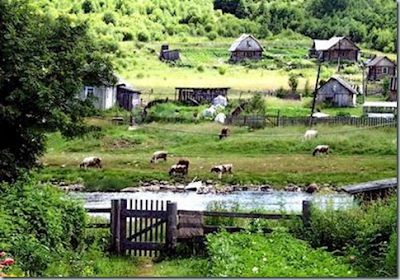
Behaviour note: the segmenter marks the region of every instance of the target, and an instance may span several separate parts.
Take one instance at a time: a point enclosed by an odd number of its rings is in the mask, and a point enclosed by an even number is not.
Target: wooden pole
[[[316,80],[314,93],[312,107],[309,123],[309,127],[311,128],[313,124],[313,116],[315,108],[316,99],[318,87],[318,84],[320,75],[320,71],[321,63],[319,58],[318,61],[318,67],[317,78]]]
[[[363,103],[365,103],[366,89],[366,81],[367,83],[365,75],[365,70],[366,66],[365,65],[361,66],[363,67]]]
[[[166,245],[167,255],[172,255],[177,241],[177,203],[173,203],[169,201],[167,203],[167,218],[166,239]]]
[[[125,254],[124,245],[126,242],[127,237],[126,228],[126,215],[125,213],[127,209],[127,200],[125,199],[121,199],[118,201],[117,214],[117,233],[116,246],[117,252],[120,256]]]
[[[311,201],[305,200],[302,203],[302,213],[303,223],[305,227],[309,227],[310,225],[310,219],[311,213],[310,211]]]
[[[117,233],[117,229],[118,211],[118,200],[114,200],[114,198],[111,202],[110,222],[111,230],[111,237],[110,248],[110,252],[116,253],[117,251],[116,247]]]

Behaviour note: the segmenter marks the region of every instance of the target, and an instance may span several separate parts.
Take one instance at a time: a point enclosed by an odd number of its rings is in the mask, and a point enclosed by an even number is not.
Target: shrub
[[[340,111],[336,113],[336,116],[349,117],[352,115],[348,112]]]
[[[298,85],[298,79],[296,74],[292,73],[289,76],[289,81],[288,79],[289,86],[291,89],[293,93],[295,93],[297,89]]]
[[[212,41],[214,41],[217,37],[218,36],[216,32],[211,32],[207,34],[207,38]]]
[[[220,66],[218,69],[218,71],[220,75],[224,75],[226,73],[227,69],[225,66]]]
[[[321,277],[356,276],[356,273],[352,270],[348,264],[343,264],[340,259],[336,259],[329,253],[321,249],[314,250],[306,243],[296,239],[286,232],[281,228],[276,228],[272,234],[268,235],[243,233],[231,234],[224,232],[207,235],[207,246],[210,256],[210,267],[212,277]]]
[[[110,24],[111,23],[115,25],[116,21],[115,19],[115,15],[111,12],[106,12],[103,16],[103,20],[106,24]]]
[[[137,36],[137,37],[140,42],[148,42],[150,40],[150,36],[148,32],[146,31],[140,31]]]
[[[144,74],[141,72],[140,72],[135,76],[139,79],[140,79],[144,78]]]
[[[197,71],[202,72],[204,72],[204,66],[203,65],[199,65],[197,68]]]
[[[344,74],[357,74],[358,72],[358,68],[354,66],[348,66],[344,68],[343,71]]]
[[[94,11],[92,2],[89,0],[85,0],[82,4],[82,8],[85,14],[86,13],[90,13]]]

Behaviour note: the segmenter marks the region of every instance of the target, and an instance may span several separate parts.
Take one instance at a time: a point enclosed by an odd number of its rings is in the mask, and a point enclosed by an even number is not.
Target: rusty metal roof
[[[397,178],[389,178],[391,179],[386,179],[374,181],[358,184],[351,185],[346,187],[343,187],[342,190],[351,194],[361,193],[364,192],[383,189],[390,188],[397,188]]]

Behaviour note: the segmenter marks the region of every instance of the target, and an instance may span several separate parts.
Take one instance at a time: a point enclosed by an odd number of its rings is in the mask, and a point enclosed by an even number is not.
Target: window
[[[382,74],[388,74],[389,71],[387,70],[389,70],[388,67],[382,67]]]
[[[247,47],[251,48],[252,46],[251,41],[247,41]]]
[[[85,98],[90,97],[88,96],[93,96],[94,94],[94,88],[92,87],[85,87]]]

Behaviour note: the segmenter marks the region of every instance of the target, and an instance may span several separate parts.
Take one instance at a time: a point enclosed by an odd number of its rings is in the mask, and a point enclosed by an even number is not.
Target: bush
[[[340,255],[346,256],[351,254],[355,255],[357,260],[354,265],[360,276],[386,276],[381,270],[385,263],[385,258],[387,250],[387,244],[390,239],[390,235],[397,229],[397,197],[394,195],[388,199],[376,201],[349,209],[335,210],[331,206],[324,210],[313,208],[311,214],[311,224],[310,228],[304,228],[300,223],[291,229],[294,234],[301,239],[309,241],[313,247],[326,247],[328,250]]]
[[[106,12],[103,16],[103,20],[106,24],[110,24],[111,23],[115,25],[116,22],[114,14],[111,12]]]
[[[358,72],[358,68],[354,66],[348,66],[344,68],[343,71],[344,74],[357,74]]]
[[[306,243],[296,239],[286,232],[281,228],[276,228],[271,235],[242,233],[232,234],[225,232],[207,235],[207,246],[210,256],[210,268],[212,277],[341,277],[356,276],[356,273],[352,270],[348,264],[343,264],[341,260],[335,258],[329,253],[321,249],[314,250]]]
[[[199,65],[197,68],[197,71],[202,72],[204,72],[204,66],[203,65]]]
[[[148,42],[150,40],[150,36],[148,32],[146,31],[140,31],[137,36],[137,37],[140,42]]]
[[[82,4],[82,8],[85,14],[86,13],[90,13],[94,11],[93,5],[91,1],[89,0],[85,0]]]
[[[220,66],[218,69],[218,71],[220,75],[224,75],[227,71],[227,68],[224,66]]]
[[[31,276],[41,276],[50,263],[55,261],[69,250],[74,250],[83,246],[84,236],[84,232],[86,225],[86,212],[80,204],[67,198],[59,191],[53,187],[44,186],[40,186],[33,182],[28,181],[26,182],[19,182],[13,185],[3,184],[0,188],[0,192],[2,199],[0,206],[2,225],[0,228],[0,247],[5,249],[14,255],[21,268]]]
[[[207,38],[212,41],[214,41],[217,37],[218,36],[216,32],[211,32],[207,34]]]

